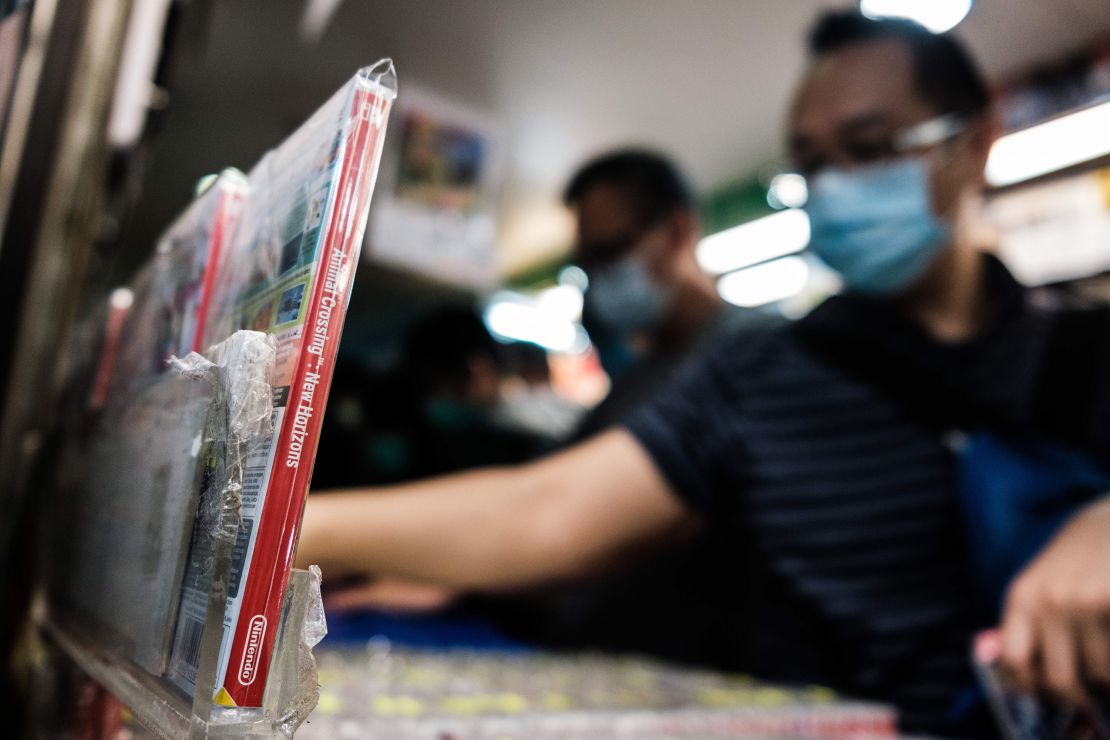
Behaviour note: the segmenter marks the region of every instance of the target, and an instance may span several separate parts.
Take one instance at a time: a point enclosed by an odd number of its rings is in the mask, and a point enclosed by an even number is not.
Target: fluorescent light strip
[[[696,254],[699,265],[709,273],[717,275],[732,271],[801,251],[809,244],[810,230],[808,218],[802,210],[788,209],[706,237],[698,244]]]
[[[917,22],[933,33],[942,33],[951,29],[966,17],[972,7],[972,0],[861,0],[860,7],[862,14],[873,19],[888,17],[905,18]]]
[[[986,179],[991,186],[999,187],[1014,184],[1110,154],[1110,102],[1106,102],[1000,137],[993,146],[986,167]]]
[[[809,266],[802,257],[790,256],[726,274],[717,283],[718,292],[724,300],[734,305],[744,307],[756,307],[788,298],[798,294],[805,288],[809,278]]]
[[[552,351],[576,353],[585,350],[588,345],[582,331],[571,321],[531,303],[503,297],[495,297],[487,306],[484,316],[486,327],[494,336],[505,341],[519,341],[532,342]]]
[[[541,291],[535,295],[534,300],[536,308],[551,316],[575,323],[580,321],[584,302],[584,293],[574,285],[557,285]]]

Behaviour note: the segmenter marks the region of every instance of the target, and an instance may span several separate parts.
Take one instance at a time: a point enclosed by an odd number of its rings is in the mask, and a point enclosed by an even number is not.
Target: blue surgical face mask
[[[605,334],[624,337],[655,327],[662,319],[667,300],[665,293],[652,281],[646,265],[642,259],[636,256],[630,256],[616,263],[589,272],[589,285],[584,297],[585,303],[584,311],[592,322]]]
[[[930,196],[928,167],[922,159],[905,159],[897,162],[848,170],[827,170],[811,179],[805,210],[810,220],[812,249],[822,260],[839,273],[849,291],[874,295],[894,294],[912,285],[933,263],[950,238],[950,228],[933,213]]]

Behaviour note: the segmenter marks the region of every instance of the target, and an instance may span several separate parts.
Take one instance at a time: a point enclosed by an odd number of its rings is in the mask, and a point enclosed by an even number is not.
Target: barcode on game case
[[[204,625],[201,621],[187,617],[183,617],[184,624],[180,626],[174,651],[175,669],[187,678],[189,682],[195,684],[197,668],[199,661]]]

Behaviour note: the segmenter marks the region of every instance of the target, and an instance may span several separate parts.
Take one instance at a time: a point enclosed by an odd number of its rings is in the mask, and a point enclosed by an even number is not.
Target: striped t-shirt
[[[990,263],[997,310],[990,329],[975,341],[952,346],[936,343],[888,303],[848,297],[831,300],[791,330],[735,336],[687,373],[666,393],[631,416],[626,425],[647,451],[679,497],[713,526],[726,529],[736,553],[732,562],[720,564],[720,588],[739,590],[747,607],[742,641],[753,671],[766,678],[825,684],[854,695],[890,701],[901,709],[904,728],[942,732],[957,695],[972,683],[967,657],[969,641],[977,620],[956,490],[957,432],[990,425],[1011,428],[1029,423],[1045,376],[1043,355],[1051,346],[1062,312],[1035,308],[998,263]],[[1105,359],[1110,335],[1094,324],[1093,334]],[[1110,374],[1095,375],[1104,399]]]

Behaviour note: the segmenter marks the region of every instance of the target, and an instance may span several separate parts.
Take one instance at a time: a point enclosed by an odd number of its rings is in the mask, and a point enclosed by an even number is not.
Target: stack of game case
[[[508,740],[654,738],[765,737],[822,738],[872,738],[896,736],[896,712],[885,705],[845,700],[825,687],[786,688],[758,682],[749,677],[676,667],[640,658],[593,655],[567,656],[528,652],[504,653],[472,651],[426,652],[394,648],[372,641],[367,649],[319,652],[321,694],[318,707],[297,735],[308,740],[351,737],[398,740],[491,739]]]
[[[48,583],[56,610],[88,625],[121,654],[156,676],[166,671],[190,533],[204,481],[204,465],[213,441],[223,436],[218,387],[209,378],[172,372],[166,359],[193,350],[201,340],[197,316],[202,314],[210,293],[218,255],[235,226],[246,186],[244,177],[230,171],[216,178],[159,240],[155,253],[128,288],[115,291],[87,424],[71,430],[59,492],[51,510],[51,520],[63,524],[50,540]]]
[[[111,346],[111,377],[98,384],[97,404],[71,446],[69,473],[63,475],[56,510],[70,532],[47,537],[52,623],[82,624],[98,644],[157,678],[166,678],[189,696],[212,687],[206,701],[239,708],[262,707],[301,515],[353,275],[357,263],[396,81],[390,60],[359,71],[287,140],[266,154],[248,175],[226,170],[213,180],[159,241],[157,252],[128,288],[131,304]],[[225,595],[217,660],[202,659],[202,643],[211,645],[213,594]],[[219,675],[197,675],[214,662]],[[116,636],[100,644],[101,627]]]
[[[233,242],[220,261],[203,332],[203,345],[221,341],[240,328],[265,332],[276,340],[277,356],[269,377],[273,390],[272,434],[245,447],[238,530],[219,664],[216,701],[228,707],[256,707],[261,703],[283,595],[288,578],[343,322],[361,246],[395,84],[390,62],[360,71],[281,145],[267,153],[249,174],[250,191]],[[187,667],[196,665],[198,617],[207,596],[187,578],[170,675],[187,690],[195,686]]]

